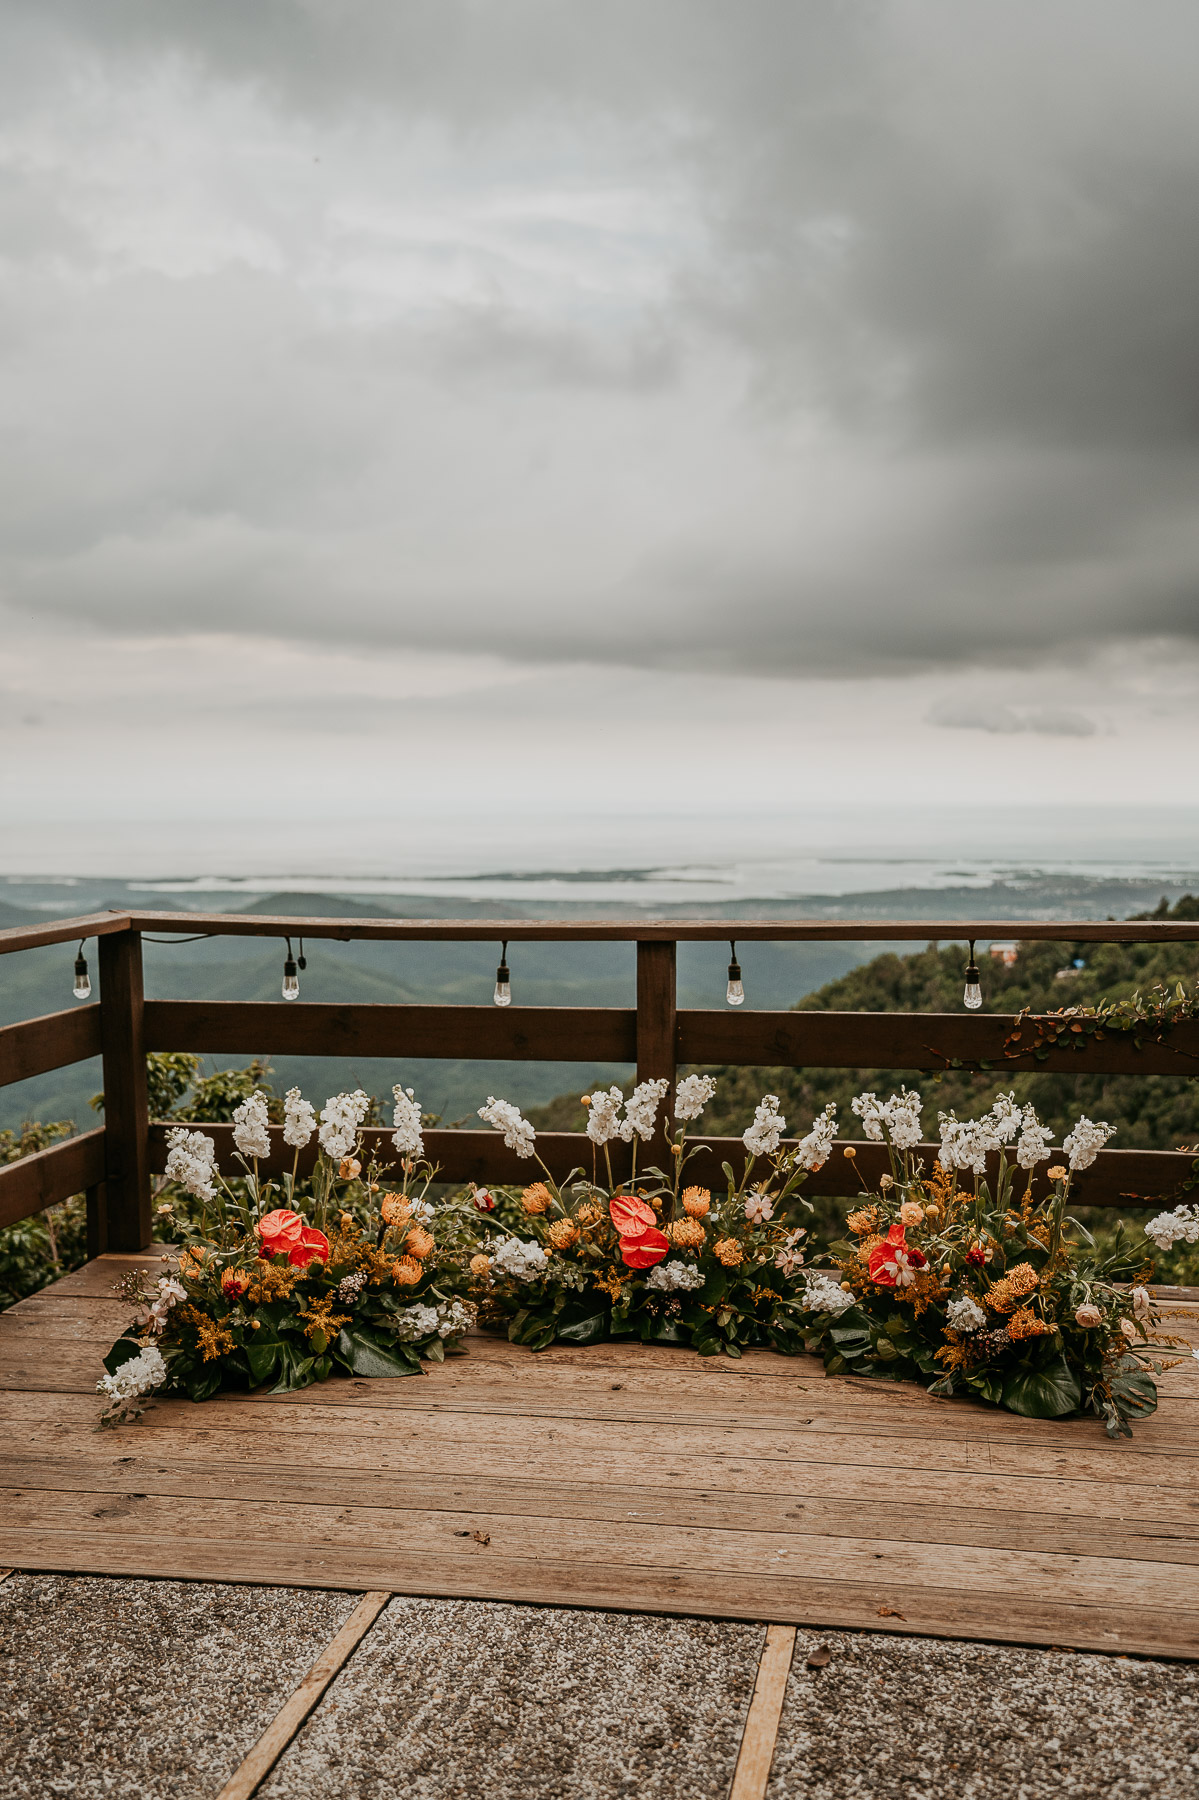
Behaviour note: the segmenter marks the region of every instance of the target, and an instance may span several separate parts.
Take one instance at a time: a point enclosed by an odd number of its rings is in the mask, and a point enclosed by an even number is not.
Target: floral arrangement
[[[139,1274],[124,1278],[117,1291],[139,1308],[129,1327],[106,1357],[99,1390],[108,1400],[104,1424],[139,1417],[145,1394],[160,1389],[204,1400],[223,1386],[289,1391],[326,1379],[337,1369],[358,1375],[397,1376],[419,1372],[422,1357],[440,1361],[474,1323],[477,1309],[462,1293],[460,1241],[465,1223],[463,1202],[433,1207],[425,1196],[437,1172],[424,1156],[421,1113],[411,1089],[396,1088],[392,1141],[399,1160],[399,1182],[384,1186],[384,1168],[375,1162],[363,1168],[360,1132],[371,1102],[361,1090],[331,1097],[319,1117],[295,1087],[287,1093],[283,1139],[295,1152],[292,1172],[279,1184],[259,1179],[259,1161],[271,1152],[266,1094],[256,1091],[234,1113],[234,1139],[243,1174],[229,1181],[218,1172],[213,1138],[182,1126],[170,1131],[166,1178],[199,1206],[195,1223],[174,1212],[180,1249],[156,1283]],[[296,1177],[299,1155],[315,1134],[320,1138],[316,1170],[303,1196]],[[173,1215],[169,1199],[159,1211]]]

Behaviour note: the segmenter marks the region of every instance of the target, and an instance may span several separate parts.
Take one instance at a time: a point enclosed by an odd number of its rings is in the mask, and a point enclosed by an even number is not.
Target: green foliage
[[[0,1231],[0,1310],[37,1291],[86,1261],[86,1211],[83,1196],[76,1197]],[[17,1130],[0,1130],[0,1165],[8,1164],[47,1148],[72,1134],[74,1127],[69,1120],[47,1122],[27,1121]]]

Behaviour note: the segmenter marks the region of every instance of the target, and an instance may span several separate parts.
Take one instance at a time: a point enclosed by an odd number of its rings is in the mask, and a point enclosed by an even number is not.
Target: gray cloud
[[[1009,735],[1028,732],[1051,737],[1084,738],[1095,735],[1097,728],[1093,720],[1078,711],[1065,707],[1015,708],[1001,702],[952,698],[937,702],[929,710],[926,721],[942,728],[976,730],[995,735]]]

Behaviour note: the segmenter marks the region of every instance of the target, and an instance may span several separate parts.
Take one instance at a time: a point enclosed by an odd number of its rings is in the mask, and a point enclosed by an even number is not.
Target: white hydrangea
[[[298,1087],[292,1086],[285,1095],[285,1117],[283,1135],[285,1144],[296,1149],[304,1148],[310,1140],[316,1127],[316,1114],[310,1103],[303,1098]]]
[[[370,1107],[370,1100],[363,1090],[358,1089],[351,1093],[343,1093],[329,1098],[322,1110],[319,1137],[321,1146],[332,1160],[339,1163],[352,1155],[356,1145],[358,1131]]]
[[[1081,1171],[1092,1165],[1100,1151],[1117,1128],[1103,1121],[1092,1122],[1084,1115],[1079,1118],[1070,1134],[1063,1139],[1063,1149],[1068,1154],[1070,1170]]]
[[[523,1117],[515,1106],[504,1100],[489,1096],[486,1105],[478,1109],[478,1115],[503,1134],[505,1146],[514,1150],[519,1158],[527,1158],[533,1155],[536,1136],[535,1128]]]
[[[811,1131],[797,1143],[794,1154],[796,1162],[811,1171],[819,1170],[828,1159],[836,1134],[836,1106],[831,1101],[819,1116],[813,1120]]]
[[[746,1218],[751,1224],[762,1224],[768,1222],[774,1215],[774,1198],[756,1189],[745,1197],[744,1210]]]
[[[393,1123],[396,1128],[391,1140],[394,1147],[401,1156],[412,1158],[424,1156],[421,1109],[411,1087],[405,1089],[399,1083],[393,1087],[394,1110]]]
[[[400,1341],[411,1342],[430,1337],[436,1333],[439,1322],[438,1307],[425,1304],[415,1304],[404,1308],[395,1315],[395,1335]]]
[[[785,1126],[785,1119],[779,1112],[779,1098],[774,1095],[766,1095],[756,1107],[754,1121],[742,1135],[744,1145],[751,1156],[773,1154],[778,1148]]]
[[[1022,1169],[1030,1172],[1039,1161],[1047,1160],[1052,1153],[1052,1131],[1041,1123],[1033,1107],[1028,1104],[1021,1115],[1021,1133],[1016,1149],[1017,1162]]]
[[[459,1299],[453,1299],[440,1305],[438,1309],[439,1321],[437,1329],[439,1337],[443,1339],[460,1335],[472,1328],[477,1317],[477,1307],[470,1302]]]
[[[523,1241],[513,1237],[500,1241],[490,1253],[493,1271],[519,1279],[528,1279],[545,1271],[548,1260],[545,1251],[534,1241]]]
[[[165,1170],[167,1180],[177,1183],[196,1198],[206,1201],[214,1200],[216,1196],[213,1181],[217,1169],[214,1140],[200,1132],[191,1131],[181,1126],[170,1129],[167,1135],[168,1153]]]
[[[1143,1230],[1161,1251],[1166,1252],[1178,1241],[1193,1243],[1199,1240],[1199,1208],[1181,1205],[1172,1212],[1163,1212],[1147,1223]]]
[[[947,1314],[949,1324],[956,1330],[965,1334],[971,1333],[981,1328],[986,1322],[986,1314],[971,1297],[966,1296],[953,1299],[948,1303]]]
[[[236,1108],[233,1115],[233,1137],[236,1148],[244,1157],[253,1159],[269,1157],[271,1149],[267,1097],[265,1093],[257,1090]]]
[[[679,1261],[671,1260],[654,1265],[646,1279],[646,1288],[667,1292],[698,1289],[704,1285],[705,1275],[696,1265]]]
[[[802,1299],[802,1303],[806,1310],[814,1312],[824,1312],[837,1316],[854,1304],[854,1295],[850,1292],[846,1292],[831,1276],[813,1270],[806,1275]]]
[[[155,1389],[167,1379],[167,1368],[161,1353],[155,1345],[143,1347],[138,1355],[125,1361],[114,1374],[103,1374],[97,1384],[97,1392],[103,1393],[115,1404],[123,1404]]]
[[[624,1101],[623,1090],[613,1085],[607,1092],[596,1090],[586,1097],[589,1105],[586,1133],[594,1144],[601,1146],[620,1136],[619,1114]]]
[[[851,1102],[852,1111],[861,1119],[866,1137],[873,1141],[882,1141],[889,1134],[892,1145],[901,1150],[913,1147],[921,1141],[922,1130],[921,1121],[922,1096],[903,1087],[898,1095],[893,1094],[885,1101],[880,1101],[871,1090],[858,1096]]]
[[[717,1088],[717,1081],[710,1076],[693,1074],[686,1077],[677,1084],[674,1115],[679,1122],[693,1120],[699,1117],[706,1105],[713,1097]]]
[[[460,1335],[472,1327],[477,1315],[477,1307],[459,1298],[433,1305],[419,1303],[402,1309],[395,1317],[395,1335],[400,1341],[413,1342],[437,1336],[442,1339]]]
[[[652,1138],[658,1109],[670,1084],[666,1078],[647,1080],[637,1085],[626,1103],[625,1116],[619,1127],[619,1135],[625,1143],[631,1142],[635,1132],[645,1142]]]

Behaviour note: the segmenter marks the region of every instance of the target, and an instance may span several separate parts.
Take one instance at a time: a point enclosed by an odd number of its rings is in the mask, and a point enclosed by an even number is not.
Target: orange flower
[[[901,1204],[899,1211],[900,1222],[906,1227],[912,1227],[919,1226],[923,1221],[926,1212],[918,1203],[911,1201],[906,1201]]]
[[[411,1212],[410,1202],[404,1195],[388,1194],[382,1202],[380,1210],[382,1218],[389,1225],[400,1227],[408,1222]]]
[[[234,1268],[227,1268],[221,1273],[220,1284],[223,1294],[232,1299],[240,1298],[251,1285],[251,1277],[246,1271]]]
[[[575,1215],[576,1221],[580,1226],[585,1227],[595,1224],[602,1218],[602,1209],[596,1202],[586,1201],[578,1207]]]
[[[690,1218],[698,1219],[707,1215],[710,1210],[711,1202],[710,1191],[693,1185],[684,1191],[682,1200],[684,1211]]]
[[[410,1256],[404,1256],[396,1261],[391,1268],[394,1281],[400,1285],[414,1285],[420,1281],[424,1272],[421,1262]]]
[[[735,1267],[743,1261],[743,1251],[741,1246],[735,1239],[727,1238],[714,1243],[713,1252],[721,1263],[728,1267]]]
[[[411,1257],[422,1259],[428,1255],[435,1247],[435,1240],[433,1235],[420,1226],[415,1226],[408,1234],[406,1240],[406,1250]]]
[[[578,1227],[569,1219],[556,1220],[549,1228],[548,1237],[554,1249],[561,1251],[569,1248],[580,1237]]]
[[[545,1183],[538,1181],[525,1188],[522,1194],[522,1204],[527,1215],[532,1216],[543,1214],[550,1204],[552,1197]]]
[[[668,1228],[668,1236],[675,1245],[682,1248],[697,1249],[707,1240],[704,1226],[694,1217],[687,1217],[673,1222]]]
[[[489,1275],[491,1266],[491,1258],[479,1252],[471,1257],[469,1263],[470,1272],[477,1278],[482,1279]]]

